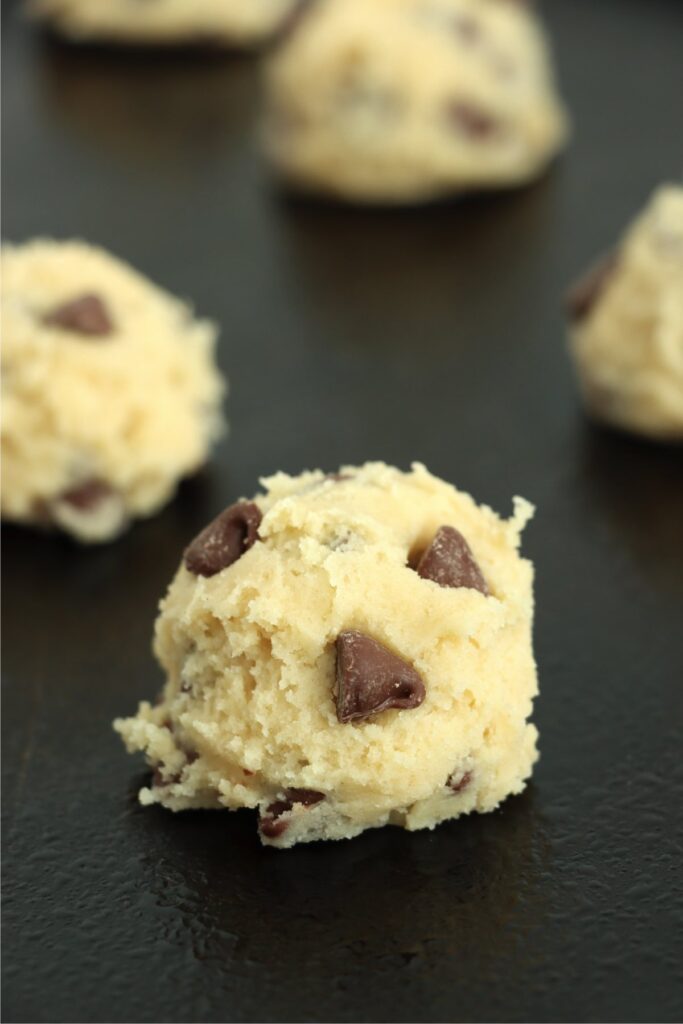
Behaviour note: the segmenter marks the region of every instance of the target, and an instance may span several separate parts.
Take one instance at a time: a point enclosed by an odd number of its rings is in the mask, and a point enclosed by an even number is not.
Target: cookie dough
[[[507,0],[328,0],[312,8],[273,56],[267,72],[267,105],[264,126],[265,148],[277,169],[288,179],[306,188],[357,201],[413,202],[464,190],[520,184],[538,176],[567,139],[567,117],[555,91],[546,40],[534,13],[526,4]]]
[[[683,442],[683,187],[670,185],[659,188],[614,252],[601,260],[570,292],[567,305],[570,322],[571,348],[586,405],[592,414],[611,425],[659,440]]]
[[[263,493],[229,507],[191,543],[163,602],[156,626],[155,651],[168,679],[156,704],[141,703],[136,716],[114,722],[129,751],[144,751],[154,776],[138,796],[143,804],[159,803],[174,811],[196,807],[258,808],[262,843],[285,848],[303,840],[350,838],[368,828],[391,824],[415,831],[474,810],[491,811],[508,795],[522,791],[536,759],[536,729],[528,721],[537,687],[532,644],[532,565],[518,554],[521,532],[533,509],[517,497],[513,517],[506,521],[416,464],[408,474],[378,462],[326,475],[317,470],[293,477],[280,473],[263,481]]]
[[[104,251],[77,241],[36,240],[21,246],[6,246],[2,252],[3,400],[2,423],[2,517],[20,522],[58,526],[82,542],[106,541],[119,534],[133,517],[151,515],[171,498],[180,479],[196,471],[206,460],[211,443],[222,430],[220,403],[224,385],[214,363],[215,328],[210,322],[195,320],[189,308]]]
[[[76,41],[100,41],[130,44],[180,44],[193,42],[247,46],[257,44],[275,33],[296,10],[303,0],[31,0],[29,10],[36,19],[46,22],[61,34]]]

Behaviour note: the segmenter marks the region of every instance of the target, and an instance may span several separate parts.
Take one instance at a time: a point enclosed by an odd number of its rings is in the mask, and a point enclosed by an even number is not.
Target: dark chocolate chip
[[[330,473],[325,475],[324,480],[331,480],[335,482],[342,482],[348,480],[352,478],[350,474],[337,472],[338,473]]]
[[[92,511],[103,502],[113,496],[115,492],[108,484],[100,480],[93,478],[82,483],[62,493],[59,497],[58,501],[66,503],[79,511],[86,512]]]
[[[262,833],[269,838],[276,838],[284,832],[288,826],[288,821],[280,821],[281,817],[291,811],[294,805],[299,804],[309,808],[325,799],[325,795],[318,791],[307,789],[289,788],[284,791],[285,799],[275,801],[266,808],[265,816],[259,819],[259,827]]]
[[[195,575],[211,577],[234,563],[259,540],[258,529],[263,515],[253,502],[238,502],[225,510],[196,537],[186,550],[184,558],[187,569]]]
[[[292,810],[293,805],[291,801],[286,799],[273,801],[266,809],[266,814],[269,819],[276,819]]]
[[[480,107],[473,103],[456,99],[446,105],[446,115],[450,124],[459,131],[475,139],[486,139],[496,134],[500,128],[500,122]]]
[[[455,793],[461,792],[470,784],[472,777],[472,772],[467,770],[464,774],[454,773],[448,779],[446,785]]]
[[[159,766],[156,767],[153,773],[152,780],[154,786],[163,788],[178,783],[181,779],[185,768],[193,763],[199,758],[199,754],[193,750],[185,754],[186,762],[180,770],[167,777],[164,776]],[[163,725],[172,730],[172,726],[164,721]]]
[[[43,317],[43,322],[52,326],[83,335],[95,337],[102,337],[113,333],[114,328],[112,319],[104,302],[96,293],[86,293],[64,303],[47,312]]]
[[[337,660],[336,669],[336,704],[338,720],[343,723],[364,718],[390,708],[411,709],[418,707],[425,699],[425,688],[421,677],[412,666],[372,638],[356,630],[348,630],[339,634],[336,641]]]
[[[266,809],[266,813],[269,817],[276,818],[292,810],[294,804],[300,804],[307,807],[312,806],[325,799],[325,795],[318,791],[307,789],[289,788],[284,791],[284,799],[273,802]]]
[[[437,532],[432,542],[419,560],[416,570],[420,577],[436,582],[439,586],[453,588],[468,588],[475,589],[488,596],[489,590],[486,582],[466,540],[458,530],[450,526],[441,526]]]
[[[261,832],[265,837],[273,839],[277,838],[287,830],[289,823],[287,820],[280,820],[273,818],[261,818],[259,821],[259,828]]]
[[[310,789],[296,788],[289,788],[285,790],[286,799],[290,802],[290,806],[293,804],[301,804],[307,807],[315,805],[325,799],[325,794],[321,792]]]
[[[473,43],[481,37],[481,27],[477,20],[469,15],[463,14],[455,17],[453,23],[456,32],[464,42]]]
[[[618,261],[617,252],[610,252],[599,259],[590,268],[567,292],[565,304],[568,316],[572,323],[580,322],[589,314],[602,294],[607,283],[616,268]]]

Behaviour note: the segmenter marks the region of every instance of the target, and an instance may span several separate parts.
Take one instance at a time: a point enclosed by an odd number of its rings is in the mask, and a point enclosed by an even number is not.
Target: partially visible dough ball
[[[464,190],[515,185],[537,177],[567,140],[567,117],[556,93],[547,43],[534,13],[523,3],[510,0],[326,0],[311,9],[272,57],[267,76],[267,103],[264,130],[266,151],[283,176],[303,186],[358,201],[416,201]]]
[[[261,841],[285,847],[304,840],[350,838],[365,829],[391,823],[414,831],[472,811],[491,811],[508,795],[522,791],[536,759],[536,728],[528,722],[537,686],[532,644],[532,565],[519,556],[520,534],[532,510],[524,500],[515,498],[515,515],[506,521],[416,464],[408,474],[378,462],[327,476],[318,471],[291,477],[281,473],[263,481],[264,492],[225,511],[191,544],[161,606],[154,648],[168,679],[156,705],[142,702],[135,717],[115,722],[130,751],[144,751],[155,775],[139,796],[143,804],[160,803],[174,811],[196,807],[259,808]]]
[[[659,440],[683,441],[683,187],[671,185],[660,187],[615,250],[598,264],[573,288],[567,300],[571,325],[571,345],[586,406],[598,418],[617,427]]]
[[[171,498],[180,479],[196,471],[207,459],[211,444],[223,430],[220,406],[224,385],[214,362],[215,328],[209,321],[196,320],[189,308],[104,251],[77,241],[36,240],[21,246],[2,248],[2,399],[2,518],[28,523],[54,525],[85,542],[105,541],[121,533],[131,518],[153,514]]]
[[[132,44],[180,44],[193,42],[247,46],[254,45],[273,35],[298,7],[302,0],[30,0],[29,10],[36,18],[46,22],[58,32],[76,41],[99,41]]]

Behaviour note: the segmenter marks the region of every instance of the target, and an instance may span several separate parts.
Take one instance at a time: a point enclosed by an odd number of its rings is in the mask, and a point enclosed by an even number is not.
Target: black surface
[[[572,148],[547,178],[525,191],[411,211],[355,211],[285,200],[270,189],[251,136],[258,97],[256,67],[246,58],[190,54],[126,56],[43,44],[4,9],[5,237],[19,241],[35,234],[80,235],[107,246],[223,324],[220,362],[230,376],[232,433],[209,470],[157,519],[137,526],[119,543],[93,551],[12,528],[4,530],[5,1020],[18,1021],[678,1020],[683,1009],[680,852],[683,575],[683,454],[591,428],[580,414],[567,360],[558,298],[567,280],[618,233],[658,180],[680,174],[683,14],[681,0],[556,0],[546,6],[577,131]],[[412,835],[385,828],[350,842],[278,852],[259,848],[251,813],[172,814],[135,806],[142,766],[125,755],[109,723],[160,686],[148,643],[156,604],[188,539],[224,504],[255,489],[259,474],[370,458],[406,465],[414,458],[505,513],[515,492],[539,504],[524,547],[537,564],[537,648],[542,694],[536,708],[543,755],[528,792],[496,812]]]

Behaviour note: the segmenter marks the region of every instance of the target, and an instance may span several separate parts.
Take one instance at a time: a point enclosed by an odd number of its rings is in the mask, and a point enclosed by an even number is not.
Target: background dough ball
[[[206,460],[211,443],[222,431],[220,403],[224,385],[214,363],[215,330],[211,322],[195,320],[190,309],[102,250],[77,242],[38,240],[19,247],[7,246],[2,252],[3,394],[2,436],[2,516],[15,521],[54,524],[83,541],[104,541],[120,533],[131,517],[151,515],[172,497],[179,479],[196,471]]]
[[[514,518],[506,521],[416,464],[408,474],[376,462],[328,476],[317,470],[294,478],[281,473],[264,481],[264,492],[227,510],[191,544],[164,600],[156,627],[155,650],[168,678],[159,704],[142,703],[135,717],[115,722],[130,751],[143,750],[155,772],[151,784],[139,793],[142,804],[160,803],[173,810],[195,807],[259,808],[262,841],[282,846],[313,839],[351,837],[370,827],[392,824],[414,831],[473,810],[490,811],[511,793],[521,792],[536,760],[536,729],[528,721],[537,687],[532,645],[532,565],[518,554],[520,534],[532,508],[516,498]]]
[[[100,41],[133,44],[167,44],[200,42],[214,44],[254,45],[275,33],[296,10],[302,0],[32,0],[28,8],[36,18],[44,21],[60,33],[76,41]]]
[[[313,7],[272,58],[267,75],[267,106],[264,130],[266,150],[282,174],[303,186],[355,200],[413,201],[467,189],[513,185],[537,177],[565,142],[568,122],[556,93],[545,39],[533,12],[523,3],[499,0],[328,0]]]
[[[661,440],[683,441],[683,187],[671,185],[660,187],[614,252],[597,264],[569,293],[568,310],[571,323],[571,345],[585,402],[592,414],[612,425]]]

